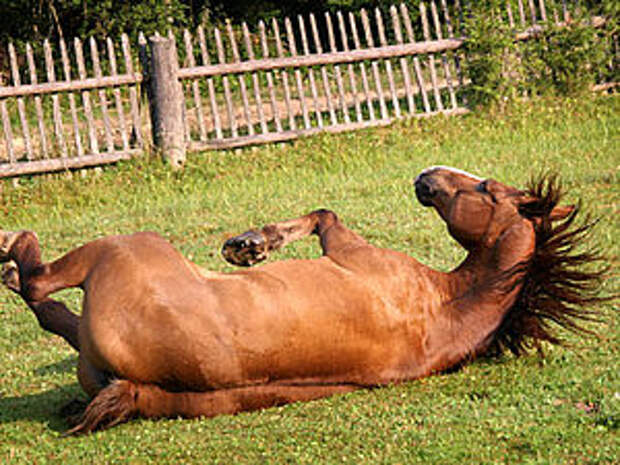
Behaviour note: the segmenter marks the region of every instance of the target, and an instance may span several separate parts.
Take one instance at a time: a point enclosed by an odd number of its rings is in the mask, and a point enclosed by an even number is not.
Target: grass
[[[615,274],[619,255],[619,159],[620,101],[616,96],[591,100],[544,100],[513,107],[503,114],[493,113],[407,122],[390,127],[337,135],[327,135],[237,152],[211,152],[192,155],[185,171],[172,173],[156,161],[138,160],[103,169],[99,176],[61,175],[23,180],[16,189],[7,180],[0,184],[0,228],[7,229],[31,228],[38,233],[48,260],[83,242],[104,235],[147,229],[159,231],[192,260],[215,271],[232,269],[219,258],[219,248],[225,237],[268,222],[296,216],[322,206],[336,210],[345,223],[378,245],[399,249],[434,267],[448,271],[465,256],[448,235],[436,214],[414,202],[411,181],[422,168],[435,164],[451,165],[521,187],[530,176],[544,170],[558,171],[570,193],[566,201],[582,201],[586,210],[601,218],[593,241],[608,255]],[[75,375],[76,355],[65,343],[41,330],[23,303],[5,291],[0,292],[0,459],[5,463],[482,463],[614,463],[617,459],[620,392],[618,314],[613,302],[597,307],[605,321],[595,327],[600,338],[566,336],[571,348],[549,348],[543,361],[535,356],[478,361],[458,371],[400,385],[252,413],[201,420],[139,420],[83,438],[60,438],[67,425],[57,413],[64,404],[82,394]],[[318,256],[320,250],[313,239],[292,244],[273,259]],[[79,309],[80,292],[64,290],[60,295],[73,309]],[[606,282],[602,292],[618,292],[616,276]]]

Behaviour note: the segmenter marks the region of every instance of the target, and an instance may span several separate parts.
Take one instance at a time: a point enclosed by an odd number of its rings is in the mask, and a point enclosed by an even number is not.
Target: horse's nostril
[[[431,183],[427,178],[423,177],[415,181],[415,188],[416,196],[421,204],[425,206],[431,206],[431,199],[437,194],[433,187]]]

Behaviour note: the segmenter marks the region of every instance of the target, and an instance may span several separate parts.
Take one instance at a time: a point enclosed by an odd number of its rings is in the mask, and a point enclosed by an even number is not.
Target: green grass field
[[[220,245],[228,236],[267,222],[298,216],[318,207],[332,208],[351,227],[378,245],[401,250],[434,267],[448,271],[465,255],[448,235],[436,213],[415,203],[411,182],[418,172],[429,165],[444,163],[521,187],[533,175],[545,170],[558,171],[570,192],[566,201],[582,201],[584,209],[601,218],[592,242],[608,254],[614,276],[605,282],[603,293],[618,293],[617,267],[620,248],[620,99],[616,96],[587,101],[541,100],[513,107],[506,114],[474,114],[463,117],[404,122],[391,127],[338,135],[327,135],[237,152],[212,152],[192,155],[184,172],[171,173],[158,162],[138,160],[107,168],[99,175],[59,175],[22,180],[16,189],[7,180],[0,184],[0,229],[30,229],[38,232],[46,259],[52,259],[82,243],[102,235],[147,230],[158,231],[196,263],[215,270],[232,270],[219,256]],[[605,321],[596,327],[599,338],[567,337],[570,348],[548,348],[544,361],[535,356],[476,361],[459,371],[399,385],[253,413],[199,420],[136,421],[93,435],[75,438],[60,437],[67,426],[58,411],[65,403],[82,394],[75,375],[77,356],[63,341],[42,331],[25,305],[6,290],[0,290],[0,463],[202,463],[429,463],[541,463],[558,464],[617,463],[619,452],[618,424],[620,420],[619,320],[616,301],[597,307]],[[291,245],[270,259],[319,256],[319,247],[312,238]],[[58,295],[74,309],[80,308],[80,293],[66,290]]]

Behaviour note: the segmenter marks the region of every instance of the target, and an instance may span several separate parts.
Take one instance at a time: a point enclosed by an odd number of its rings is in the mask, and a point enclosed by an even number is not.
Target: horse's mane
[[[536,241],[535,251],[530,261],[518,265],[511,273],[525,272],[521,281],[523,285],[518,297],[495,333],[487,355],[498,355],[508,350],[518,356],[535,347],[542,356],[541,341],[558,344],[563,342],[557,332],[560,327],[578,333],[592,333],[581,325],[585,321],[597,321],[595,312],[585,307],[610,299],[599,295],[599,287],[608,269],[591,265],[604,259],[598,251],[584,251],[583,246],[596,222],[587,217],[579,224],[575,221],[580,209],[578,205],[563,221],[552,223],[550,217],[551,212],[564,196],[564,192],[555,175],[546,174],[531,180],[524,194],[535,199],[522,205],[519,212],[534,222]]]

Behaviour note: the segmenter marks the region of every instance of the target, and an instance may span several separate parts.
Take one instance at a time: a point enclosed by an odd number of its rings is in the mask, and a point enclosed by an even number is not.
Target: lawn
[[[517,105],[501,114],[480,112],[466,116],[402,122],[392,127],[302,139],[292,143],[239,151],[192,154],[184,172],[172,173],[156,161],[135,160],[83,176],[78,173],[21,180],[17,189],[7,180],[0,184],[0,229],[33,229],[39,234],[45,259],[53,259],[76,245],[103,235],[146,230],[158,231],[195,262],[213,270],[232,270],[219,256],[220,245],[227,237],[263,223],[298,216],[322,206],[336,211],[344,222],[377,245],[400,250],[437,269],[451,270],[465,255],[451,238],[437,214],[416,204],[411,181],[424,167],[436,164],[450,165],[520,187],[540,171],[558,171],[568,191],[567,202],[582,202],[584,210],[601,219],[591,241],[607,254],[613,272],[601,292],[618,293],[618,260],[620,249],[620,99],[616,96],[588,100],[548,99]],[[593,327],[600,337],[583,338],[567,335],[568,347],[547,347],[546,358],[505,356],[496,360],[479,360],[458,371],[399,385],[257,412],[199,420],[139,420],[88,436],[62,438],[67,425],[58,412],[64,404],[82,394],[76,378],[76,353],[59,339],[43,332],[23,303],[5,290],[0,290],[0,461],[4,463],[370,463],[615,463],[619,454],[618,424],[620,419],[619,321],[616,301],[596,307],[605,321]],[[288,246],[270,260],[320,255],[315,239],[310,238]],[[80,293],[75,290],[58,293],[71,309],[79,309]]]

